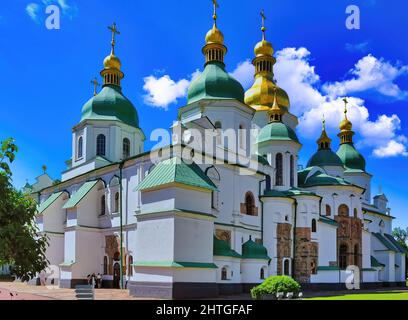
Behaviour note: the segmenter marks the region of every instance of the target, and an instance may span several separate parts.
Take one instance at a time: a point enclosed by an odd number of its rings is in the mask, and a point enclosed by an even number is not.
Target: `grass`
[[[389,291],[387,292],[370,293],[358,294],[351,294],[334,296],[309,298],[303,300],[408,300],[408,292],[396,291]]]

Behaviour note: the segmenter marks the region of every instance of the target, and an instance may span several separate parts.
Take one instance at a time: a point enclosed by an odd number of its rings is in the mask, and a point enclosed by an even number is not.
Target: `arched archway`
[[[345,204],[343,204],[339,206],[338,211],[338,215],[344,217],[348,217],[349,215],[349,207]]]

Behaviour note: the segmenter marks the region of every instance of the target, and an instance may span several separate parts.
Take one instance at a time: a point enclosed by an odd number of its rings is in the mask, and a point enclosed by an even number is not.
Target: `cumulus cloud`
[[[250,88],[253,83],[254,79],[254,67],[250,60],[248,59],[238,64],[236,68],[236,69],[230,74],[241,83],[244,88],[245,89],[246,89]]]
[[[382,158],[387,157],[393,157],[399,155],[408,156],[407,147],[403,144],[394,140],[390,140],[386,146],[378,148],[374,150],[374,154],[378,157]]]
[[[56,5],[60,8],[62,16],[72,19],[76,16],[78,12],[78,8],[76,5],[68,3],[68,0],[41,0],[41,1],[30,3],[26,6],[26,12],[31,19],[37,23],[39,23],[44,20],[45,20],[46,16],[45,11],[46,7],[50,5]]]
[[[398,78],[404,75],[408,75],[408,66],[393,65],[390,63],[382,59],[378,59],[370,54],[357,61],[355,67],[348,72],[353,77],[348,80],[325,84],[322,89],[330,95],[334,97],[339,96],[343,96],[352,93],[367,91],[375,91],[385,96],[397,99],[404,99],[408,97],[408,91],[402,91],[395,82]]]

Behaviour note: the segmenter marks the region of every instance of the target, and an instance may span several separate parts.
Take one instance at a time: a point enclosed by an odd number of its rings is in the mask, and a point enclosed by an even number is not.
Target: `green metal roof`
[[[371,266],[374,267],[385,267],[385,265],[381,263],[373,256],[371,256]]]
[[[37,211],[40,214],[44,212],[48,207],[58,199],[58,197],[62,195],[64,193],[62,192],[56,192],[58,193],[54,193],[38,206]]]
[[[324,216],[320,216],[319,221],[326,224],[332,225],[337,227],[338,225],[338,223],[334,220]]]
[[[366,162],[363,156],[357,151],[352,143],[343,143],[345,144],[341,144],[337,153],[342,162],[347,168],[361,170],[365,172]]]
[[[293,141],[299,144],[299,141],[295,131],[285,124],[281,122],[271,122],[262,128],[256,140],[256,143],[260,143],[273,140],[289,141]]]
[[[291,189],[283,191],[275,190],[266,190],[263,195],[263,196],[268,197],[287,197],[289,198],[295,196],[300,196],[304,195],[309,196],[318,196],[318,195],[312,192],[306,191],[296,188],[291,188]]]
[[[245,259],[256,259],[269,260],[270,258],[268,255],[267,250],[263,245],[255,242],[250,238],[249,240],[242,245],[242,258]]]
[[[398,248],[389,240],[383,235],[380,233],[372,233],[387,249],[392,251],[399,252],[400,252]]]
[[[116,86],[107,85],[95,96],[90,99],[82,108],[82,116],[81,121],[88,120],[113,120],[120,121],[133,127],[139,128],[139,120],[137,112],[134,106],[123,94],[120,87]]]
[[[223,63],[213,61],[206,64],[204,70],[197,79],[192,82],[188,90],[188,104],[204,99],[235,99],[243,103],[244,103],[244,95],[245,93],[242,85],[227,72]]]
[[[195,187],[216,191],[218,189],[211,180],[201,169],[198,165],[193,162],[189,164],[184,162],[183,160],[177,157],[174,157],[163,161],[156,165],[152,171],[145,178],[135,190],[143,190],[152,189],[162,185],[174,183],[178,183]]]
[[[320,171],[318,171],[312,175],[305,180],[305,182],[303,178],[303,183],[299,184],[299,186],[305,188],[305,187],[320,186],[331,186],[336,185],[347,186],[351,186],[352,184],[343,179],[339,177],[337,177],[331,176]]]
[[[310,159],[308,162],[307,167],[320,166],[339,166],[343,167],[343,164],[341,160],[337,154],[330,149],[319,149]]]
[[[264,156],[258,155],[254,155],[255,160],[259,161],[257,162],[263,165],[270,165],[268,161]]]
[[[319,271],[337,271],[341,269],[337,266],[318,266],[317,269]]]
[[[96,181],[91,181],[84,183],[76,193],[72,195],[70,199],[67,201],[63,207],[63,209],[67,209],[72,208],[78,205],[78,204],[88,193],[99,181],[100,180],[94,180]]]
[[[214,236],[213,249],[213,255],[216,256],[220,256],[237,258],[241,258],[241,255],[239,254],[235,251],[231,249],[229,244],[225,241],[219,239]]]
[[[388,234],[384,234],[385,237],[397,248],[399,252],[404,254],[408,254],[408,250],[399,243],[392,235]]]

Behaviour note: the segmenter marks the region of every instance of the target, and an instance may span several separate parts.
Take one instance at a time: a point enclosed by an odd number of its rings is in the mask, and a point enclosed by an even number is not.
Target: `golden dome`
[[[271,43],[265,40],[262,40],[256,44],[254,51],[255,55],[258,56],[264,55],[271,56],[274,54],[274,49]]]
[[[346,116],[345,119],[342,120],[340,124],[340,130],[343,131],[351,131],[352,129],[352,124],[347,118]]]
[[[277,104],[281,107],[285,108],[288,110],[290,106],[290,101],[288,96],[286,92],[281,88],[276,85],[272,80],[267,77],[261,76],[257,76],[254,83],[252,87],[246,91],[245,96],[245,103],[253,108],[258,111],[269,110],[273,106],[275,90],[276,90],[276,94]]]
[[[207,44],[212,43],[223,44],[224,42],[224,37],[222,33],[216,26],[216,24],[214,24],[212,29],[208,31],[206,35],[205,40]]]
[[[105,58],[103,63],[105,69],[115,69],[120,70],[121,68],[121,63],[119,58],[112,53],[110,55]]]

